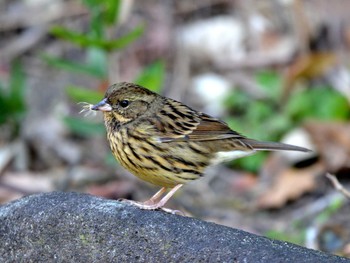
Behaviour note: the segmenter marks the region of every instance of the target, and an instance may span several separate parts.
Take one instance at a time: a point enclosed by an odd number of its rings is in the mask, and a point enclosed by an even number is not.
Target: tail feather
[[[264,142],[246,138],[241,140],[246,144],[250,146],[255,150],[263,150],[276,151],[280,150],[291,151],[310,152],[312,151],[306,148],[292,145],[288,144],[281,143],[275,142]]]

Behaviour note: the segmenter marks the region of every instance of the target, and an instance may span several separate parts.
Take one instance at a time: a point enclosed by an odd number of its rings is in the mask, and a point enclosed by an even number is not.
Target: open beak
[[[107,100],[106,98],[104,99],[90,108],[93,110],[98,111],[102,111],[107,112],[112,111],[112,108],[110,104],[106,102]]]

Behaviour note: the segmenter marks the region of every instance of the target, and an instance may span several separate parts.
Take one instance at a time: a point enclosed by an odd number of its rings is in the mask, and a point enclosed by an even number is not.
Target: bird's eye
[[[126,107],[129,105],[129,101],[127,100],[121,100],[123,101],[119,101],[121,102],[119,103],[121,107],[125,108]]]

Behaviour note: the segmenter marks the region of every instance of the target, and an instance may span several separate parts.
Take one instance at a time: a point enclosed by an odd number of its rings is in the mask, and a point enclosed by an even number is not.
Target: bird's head
[[[122,82],[115,84],[111,85],[106,91],[104,99],[99,102],[91,107],[92,110],[101,111],[103,112],[106,121],[113,121],[122,124],[130,122],[136,119],[147,112],[151,105],[151,104],[159,95],[148,90],[138,85],[132,83]]]

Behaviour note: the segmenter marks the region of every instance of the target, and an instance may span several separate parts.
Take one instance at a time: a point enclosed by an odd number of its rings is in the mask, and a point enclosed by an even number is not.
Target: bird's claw
[[[176,214],[184,216],[186,215],[181,211],[179,210],[175,210],[168,208],[157,206],[157,204],[151,204],[153,205],[142,203],[135,201],[122,198],[121,198],[116,201],[127,203],[129,204],[137,207],[144,210],[160,210],[165,212],[168,213],[176,215]]]
[[[177,214],[178,215],[185,216],[185,215],[182,211],[178,210],[175,210],[167,208],[161,207],[163,208],[158,208],[161,210],[168,213],[175,215]]]

